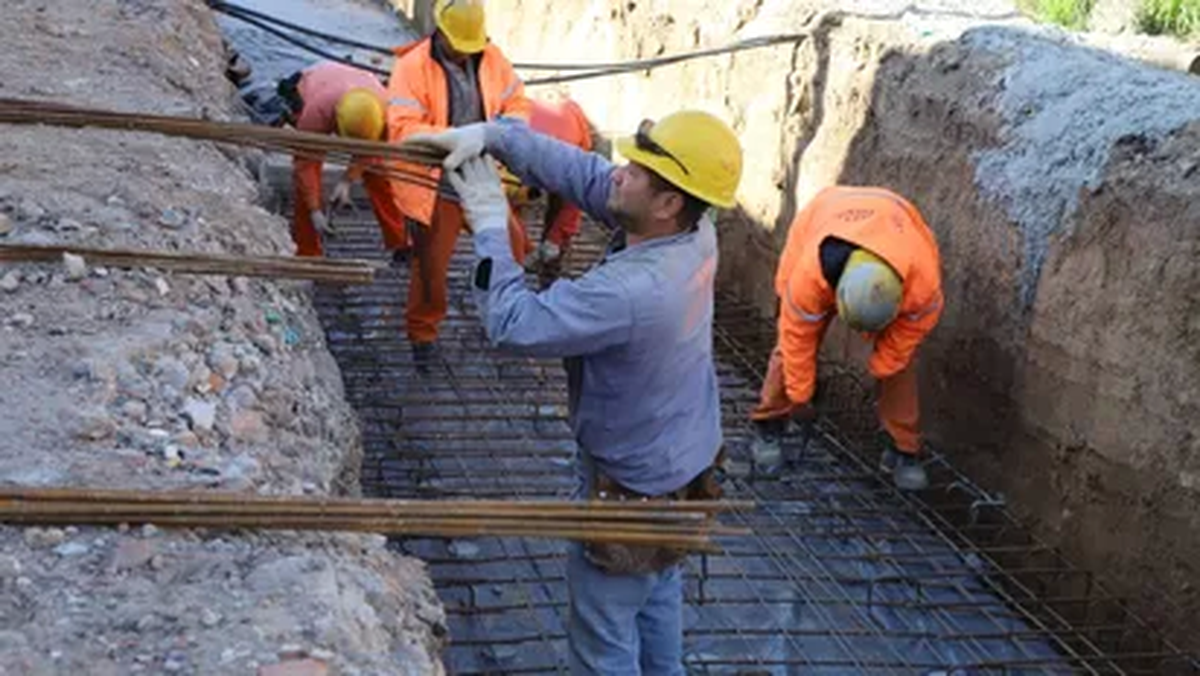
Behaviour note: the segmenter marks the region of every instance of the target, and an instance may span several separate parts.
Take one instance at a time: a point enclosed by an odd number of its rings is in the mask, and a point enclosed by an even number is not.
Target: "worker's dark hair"
[[[684,200],[683,207],[677,217],[680,231],[687,231],[695,228],[705,213],[712,205],[680,189],[653,171],[647,171],[651,179],[652,187],[656,192],[673,191],[679,193]]]
[[[288,110],[293,117],[297,116],[303,108],[304,103],[298,87],[300,81],[303,74],[302,71],[297,71],[288,77],[283,79],[277,84],[276,91],[277,94],[286,106]]]

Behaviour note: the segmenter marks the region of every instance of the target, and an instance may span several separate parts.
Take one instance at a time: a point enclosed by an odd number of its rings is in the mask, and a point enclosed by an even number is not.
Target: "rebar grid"
[[[727,495],[758,501],[758,510],[725,516],[725,523],[752,528],[752,536],[723,539],[724,553],[694,556],[686,563],[686,661],[690,673],[785,674],[986,673],[1097,674],[1200,673],[1196,661],[1160,641],[1086,572],[1073,568],[1052,549],[1030,538],[1000,502],[984,493],[936,454],[930,462],[931,488],[919,496],[899,494],[873,467],[875,418],[868,391],[848,372],[822,364],[822,419],[815,439],[786,438],[787,470],[775,477],[756,476],[750,469],[748,411],[753,405],[774,337],[773,325],[753,308],[721,296],[714,324],[727,452],[731,460]],[[348,289],[318,286],[315,295],[331,349],[341,366],[348,396],[359,413],[366,447],[363,489],[382,497],[568,498],[574,493],[573,459],[576,451],[566,416],[566,377],[558,362],[505,356],[488,347],[470,298],[470,238],[464,234],[451,264],[451,311],[440,329],[438,363],[429,376],[417,373],[404,332],[403,307],[407,292],[407,267],[380,271],[373,286]],[[425,560],[446,607],[451,641],[444,657],[452,673],[566,673],[565,544],[505,537],[469,540],[408,539],[397,543],[402,550]],[[374,221],[338,222],[343,234],[327,244],[333,257],[380,257]],[[586,226],[566,265],[568,277],[579,273],[603,254],[603,236]]]

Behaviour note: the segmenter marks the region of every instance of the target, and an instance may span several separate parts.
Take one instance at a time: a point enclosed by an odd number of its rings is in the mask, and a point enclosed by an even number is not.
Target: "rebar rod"
[[[655,505],[651,503],[505,502],[463,501],[457,503],[371,500],[310,499],[285,497],[249,497],[230,494],[5,488],[0,489],[0,521],[23,524],[89,524],[152,523],[162,526],[232,529],[251,528],[298,530],[342,530],[455,537],[489,535],[522,536],[663,545],[702,550],[716,549],[712,536],[736,534],[740,531],[713,522],[711,514],[728,508],[710,502],[688,511],[684,503]]]
[[[327,155],[346,160],[361,157],[378,158],[392,162],[368,162],[363,165],[364,172],[384,175],[397,180],[436,189],[439,183],[433,175],[396,165],[398,161],[421,167],[440,167],[446,151],[431,146],[408,142],[396,144],[379,141],[370,141],[254,124],[217,121],[182,117],[123,112],[74,106],[53,102],[0,97],[0,123],[59,126],[73,128],[95,128],[143,132],[286,152],[302,158],[319,159]],[[442,195],[447,199],[455,200],[454,195]]]
[[[0,246],[0,261],[31,262],[59,262],[65,253],[80,256],[90,263],[114,268],[154,268],[194,274],[302,279],[331,283],[368,284],[373,283],[376,271],[383,265],[363,260],[337,260],[283,256],[247,256],[227,254],[208,254],[118,249],[101,249],[69,245],[27,245],[8,244]]]

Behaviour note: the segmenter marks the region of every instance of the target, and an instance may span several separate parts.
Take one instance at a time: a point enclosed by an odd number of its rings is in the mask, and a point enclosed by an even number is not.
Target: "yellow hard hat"
[[[499,171],[501,180],[506,196],[514,206],[522,206],[532,201],[529,188],[525,185],[503,165],[499,165]]]
[[[383,104],[377,94],[366,88],[352,88],[341,97],[336,106],[337,135],[373,141],[381,139],[383,135],[385,124]]]
[[[863,249],[856,249],[849,257],[837,285],[836,294],[838,314],[850,327],[858,331],[873,332],[880,331],[892,322],[898,312],[903,293],[903,282],[894,269],[879,257]]]
[[[672,114],[655,123],[649,120],[642,121],[635,136],[620,138],[615,141],[616,148],[624,157],[651,170],[668,182],[704,202],[715,206],[729,208],[736,204],[736,192],[742,172],[742,150],[736,135],[728,125],[709,113],[687,109]]]
[[[487,42],[484,5],[483,0],[437,0],[434,9],[434,16],[436,25],[454,50],[466,54],[474,54],[483,50]]]

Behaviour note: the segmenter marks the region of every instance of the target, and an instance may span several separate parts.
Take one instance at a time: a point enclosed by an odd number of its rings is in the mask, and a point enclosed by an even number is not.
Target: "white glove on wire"
[[[315,229],[323,236],[336,236],[336,230],[330,222],[326,214],[321,210],[311,210],[310,216]]]
[[[461,207],[472,232],[476,234],[489,230],[506,229],[508,219],[509,207],[493,158],[486,156],[476,156],[467,160],[456,170],[446,172],[447,178],[459,197]]]
[[[352,206],[351,191],[351,182],[342,178],[333,190],[329,201],[331,209],[345,209]]]
[[[479,156],[485,151],[486,141],[486,123],[475,123],[455,128],[439,133],[421,133],[412,135],[406,139],[406,143],[431,146],[445,150],[449,153],[443,160],[443,167],[450,172],[457,169],[468,159]]]

